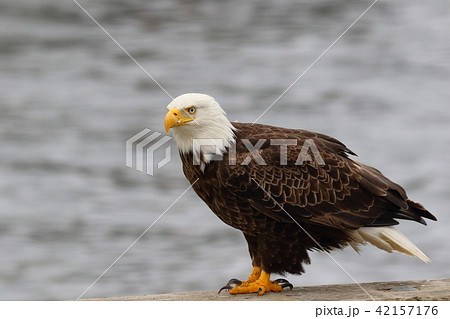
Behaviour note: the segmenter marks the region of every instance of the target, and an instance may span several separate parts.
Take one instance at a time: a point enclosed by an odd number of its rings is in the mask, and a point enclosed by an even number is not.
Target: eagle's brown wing
[[[238,197],[247,199],[253,208],[273,219],[285,222],[304,222],[318,224],[341,229],[355,229],[365,226],[383,226],[399,224],[395,219],[407,219],[426,224],[422,217],[437,220],[423,206],[408,199],[405,190],[399,185],[389,180],[376,169],[357,162],[349,158],[347,154],[354,154],[338,140],[324,135],[302,130],[291,130],[262,125],[239,124],[237,128],[236,165],[228,165],[225,160],[218,171],[219,182]],[[279,145],[270,145],[274,139],[282,139],[297,140],[297,145],[288,145],[286,156],[287,162],[283,165]],[[260,139],[264,139],[262,146],[251,155],[242,141],[244,137],[254,146]],[[306,141],[309,146],[313,144],[317,147],[318,155],[310,146],[307,153],[312,160],[298,160]]]

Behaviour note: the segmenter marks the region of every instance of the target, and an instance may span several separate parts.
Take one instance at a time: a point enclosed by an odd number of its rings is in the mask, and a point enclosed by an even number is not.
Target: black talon
[[[220,289],[218,292],[218,294],[220,294],[222,290],[226,290],[224,289],[229,290],[233,288],[233,287],[229,285],[225,285],[227,286],[224,286],[221,288]]]
[[[235,278],[233,278],[229,280],[229,282],[218,291],[218,294],[220,294],[222,290],[230,290],[234,287],[232,286],[231,285],[233,284],[238,286],[242,284],[242,281],[239,280]]]
[[[274,281],[279,284],[281,283],[283,283],[290,284],[288,283],[290,282],[285,279],[281,278]]]
[[[232,280],[231,278],[227,284],[227,286],[230,286],[232,284],[238,285],[238,286],[242,284],[242,281],[239,280],[235,278],[232,278]]]
[[[257,292],[258,296],[259,294],[262,290],[262,288],[259,288]]]
[[[293,289],[293,285],[292,284],[288,282],[289,283],[284,283],[280,285],[283,289],[287,287],[289,287],[290,291],[291,290]]]
[[[279,284],[280,284],[280,285],[283,289],[287,287],[291,290],[293,289],[293,285],[288,281],[285,279],[281,278],[274,281]]]

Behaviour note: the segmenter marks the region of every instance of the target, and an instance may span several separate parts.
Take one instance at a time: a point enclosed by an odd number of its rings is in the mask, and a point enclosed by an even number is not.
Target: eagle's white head
[[[225,112],[214,98],[205,94],[191,93],[181,95],[176,98],[167,106],[168,112],[165,118],[165,127],[167,134],[172,127],[173,135],[179,151],[183,154],[191,152],[197,155],[201,153],[204,155],[222,155],[234,140],[234,127],[227,118]],[[208,141],[209,138],[211,145],[207,145]]]

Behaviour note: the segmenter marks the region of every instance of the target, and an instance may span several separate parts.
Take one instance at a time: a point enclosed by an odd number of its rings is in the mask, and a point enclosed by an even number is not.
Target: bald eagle
[[[168,105],[168,112],[165,118],[165,127],[168,134],[171,128],[182,162],[184,174],[197,194],[223,222],[241,231],[247,241],[253,269],[247,281],[231,279],[225,287],[231,294],[277,292],[293,285],[283,279],[270,281],[270,273],[285,273],[300,274],[304,272],[303,264],[311,263],[307,252],[316,250],[329,252],[349,245],[358,251],[358,245],[369,243],[388,252],[396,251],[428,261],[428,257],[394,227],[401,220],[412,220],[426,225],[424,218],[437,219],[421,205],[409,199],[404,189],[387,178],[377,169],[358,162],[348,156],[355,154],[338,140],[326,135],[298,129],[290,129],[259,124],[230,122],[216,100],[209,95],[192,93],[179,96]]]

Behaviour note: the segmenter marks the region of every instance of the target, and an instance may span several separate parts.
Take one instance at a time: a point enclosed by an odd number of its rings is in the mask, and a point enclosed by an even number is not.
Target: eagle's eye
[[[196,107],[192,106],[188,108],[187,107],[187,112],[192,115],[193,113],[194,115],[196,111]]]

